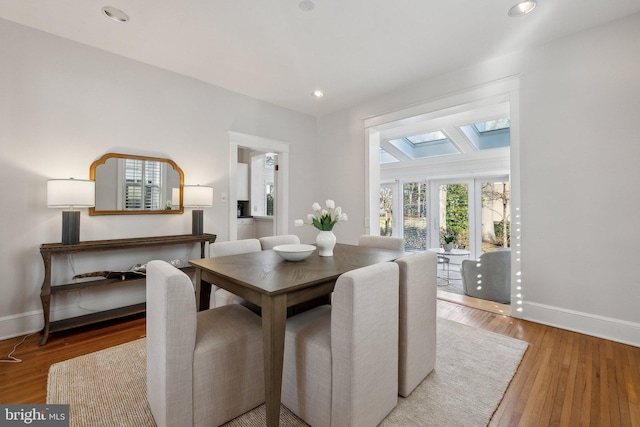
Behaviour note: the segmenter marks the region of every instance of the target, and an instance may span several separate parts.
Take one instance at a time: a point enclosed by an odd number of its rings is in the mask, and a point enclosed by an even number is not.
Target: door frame
[[[474,87],[438,97],[410,107],[378,115],[364,119],[365,147],[365,216],[365,233],[379,235],[379,219],[376,214],[379,208],[380,168],[379,155],[381,132],[396,127],[400,123],[408,123],[429,117],[442,111],[452,111],[462,109],[468,109],[470,105],[482,104],[487,101],[499,99],[509,104],[511,123],[510,152],[510,172],[512,227],[511,229],[512,257],[511,281],[512,285],[512,317],[523,317],[524,298],[521,290],[523,286],[522,267],[522,243],[521,239],[522,219],[521,205],[520,134],[520,104],[519,100],[520,80],[519,75],[513,75]]]

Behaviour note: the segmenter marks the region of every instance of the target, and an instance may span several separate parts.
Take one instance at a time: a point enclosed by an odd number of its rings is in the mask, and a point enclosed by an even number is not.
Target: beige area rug
[[[487,425],[499,403],[527,348],[526,342],[439,318],[437,333],[438,340],[436,368],[408,398],[400,398],[397,406],[380,425],[382,426],[464,426],[475,427]],[[58,363],[51,366],[48,379],[47,404],[70,403],[70,426],[97,427],[154,427],[155,425],[146,401],[146,360],[144,338],[136,341]],[[266,425],[263,405],[227,423],[226,427],[249,427]],[[303,426],[307,425],[282,406],[280,425],[285,426]]]

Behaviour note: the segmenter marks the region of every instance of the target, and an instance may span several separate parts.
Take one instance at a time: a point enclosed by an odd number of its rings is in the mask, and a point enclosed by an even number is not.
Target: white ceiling
[[[398,88],[470,64],[542,43],[640,11],[640,0],[540,0],[537,8],[529,16],[509,18],[506,12],[517,0],[314,0],[315,10],[305,13],[298,7],[300,0],[22,0],[0,0],[0,17],[91,46],[191,77],[287,108],[317,116],[344,109]],[[131,20],[126,23],[116,23],[101,14],[102,6],[113,6],[126,12]],[[314,89],[324,90],[325,97],[317,100],[310,95]]]

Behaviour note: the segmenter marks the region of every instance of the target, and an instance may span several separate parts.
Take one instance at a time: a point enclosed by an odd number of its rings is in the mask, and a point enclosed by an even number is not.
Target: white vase
[[[336,238],[332,231],[320,231],[317,236],[316,241],[317,246],[319,250],[319,255],[325,257],[333,256],[333,249],[336,243]]]

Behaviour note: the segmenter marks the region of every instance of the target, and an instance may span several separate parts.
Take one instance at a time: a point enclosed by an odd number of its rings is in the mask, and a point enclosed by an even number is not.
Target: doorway
[[[366,119],[365,124],[368,191],[365,216],[369,218],[369,234],[390,233],[397,236],[406,236],[404,208],[398,203],[407,183],[425,183],[428,194],[426,198],[426,231],[420,229],[424,213],[414,208],[409,209],[416,235],[424,234],[427,248],[441,246],[441,225],[447,228],[447,217],[457,215],[462,218],[457,231],[458,246],[467,247],[472,259],[501,244],[515,242],[511,257],[511,301],[516,316],[522,312],[522,293],[519,196],[519,107],[518,78],[499,81],[401,110]],[[491,193],[509,192],[508,211],[514,211],[514,228],[504,222],[510,219],[510,213],[501,208],[499,198],[492,199],[491,206],[483,205],[483,188],[487,189],[492,186],[498,190]],[[460,212],[446,204],[447,195],[459,197]],[[379,195],[388,194],[390,203],[383,207]],[[375,213],[386,212],[384,220]]]
[[[270,235],[288,234],[289,178],[289,144],[285,142],[229,131],[229,204],[228,217],[229,240],[238,240],[238,234],[238,154],[239,148],[245,148],[252,152],[259,153],[269,153],[274,162],[274,172],[273,181],[269,183],[269,191],[271,196],[270,205],[273,215],[270,220],[272,226]],[[265,192],[265,210],[267,197]]]

